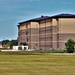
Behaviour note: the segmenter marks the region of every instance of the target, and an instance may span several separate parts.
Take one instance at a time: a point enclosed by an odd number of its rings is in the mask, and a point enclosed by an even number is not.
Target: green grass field
[[[28,55],[30,54],[26,55],[23,55],[19,54],[21,55],[17,54],[18,55],[14,54],[13,55],[11,54],[7,54],[7,53],[2,55],[2,53],[0,53],[0,75],[75,75],[75,54],[71,55],[73,54],[57,54],[53,53],[55,54],[51,53],[35,54]]]

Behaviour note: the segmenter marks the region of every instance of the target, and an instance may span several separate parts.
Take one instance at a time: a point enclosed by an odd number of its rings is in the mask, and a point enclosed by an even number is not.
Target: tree
[[[10,40],[5,40],[1,41],[1,42],[3,46],[7,44],[9,41]]]
[[[74,51],[74,49],[75,41],[71,39],[70,39],[66,42],[68,43],[65,43],[66,48],[68,53],[73,53]]]
[[[10,43],[10,49],[12,49],[12,47],[18,45],[18,41],[16,40],[11,40]]]
[[[6,45],[10,46],[10,48],[11,50],[13,46],[17,46],[18,44],[18,40],[13,40],[9,41]]]

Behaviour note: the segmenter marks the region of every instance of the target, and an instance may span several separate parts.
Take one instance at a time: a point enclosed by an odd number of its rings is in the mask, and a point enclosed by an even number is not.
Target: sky
[[[17,39],[18,35],[18,28],[17,26],[19,22],[21,22],[31,19],[40,17],[41,15],[46,16],[50,16],[59,14],[64,13],[75,14],[75,0],[0,0],[0,41],[5,40],[9,39],[7,40]]]

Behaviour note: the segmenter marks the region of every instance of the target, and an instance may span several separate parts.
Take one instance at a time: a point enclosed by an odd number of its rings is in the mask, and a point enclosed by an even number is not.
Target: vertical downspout
[[[45,51],[46,49],[46,19],[45,21]]]
[[[53,32],[52,24],[52,22],[51,25],[51,47],[53,50],[53,42],[52,44],[53,40],[52,30]]]
[[[40,39],[40,21],[39,24],[39,49],[41,49],[40,46],[41,46]]]
[[[31,21],[30,23],[30,49],[31,47]]]
[[[39,48],[40,41],[39,40],[40,38],[40,33],[39,35],[40,31],[39,33],[40,26],[40,22],[38,22],[38,50]]]

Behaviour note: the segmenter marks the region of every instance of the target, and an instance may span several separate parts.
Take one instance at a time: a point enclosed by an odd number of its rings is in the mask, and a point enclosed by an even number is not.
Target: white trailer
[[[23,50],[27,51],[28,50],[28,46],[13,46],[13,50],[11,51],[25,51]]]

